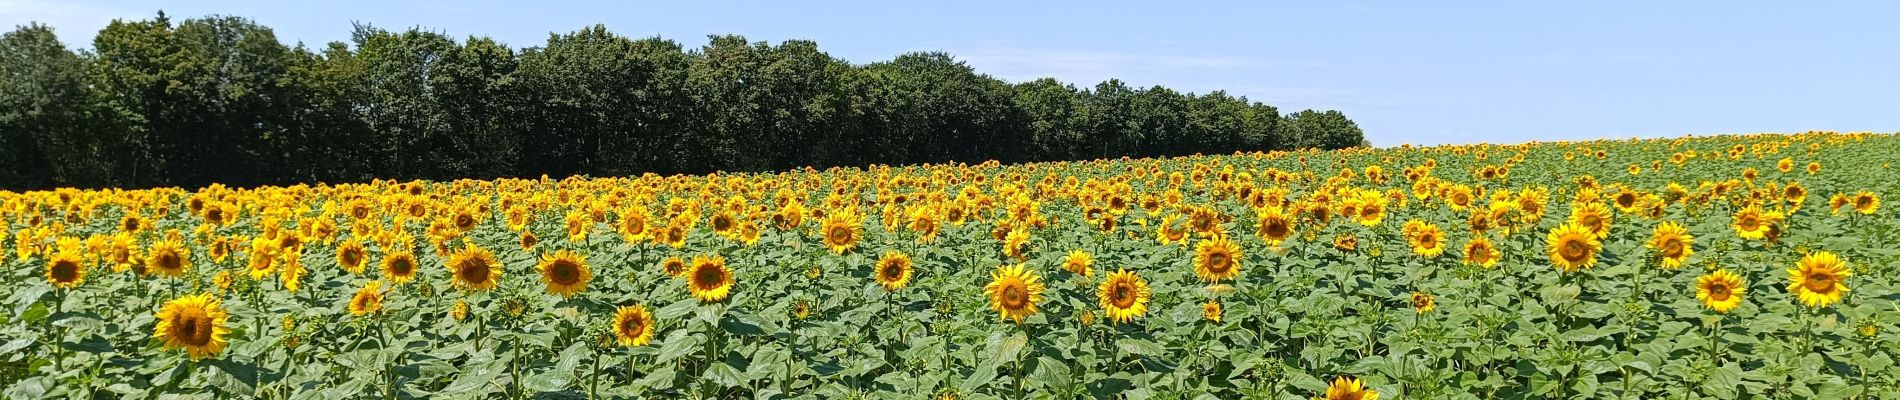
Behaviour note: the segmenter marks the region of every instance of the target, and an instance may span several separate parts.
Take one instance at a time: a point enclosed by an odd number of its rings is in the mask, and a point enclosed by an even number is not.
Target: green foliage
[[[1162,87],[1134,88],[1112,79],[1086,90],[1048,78],[1013,84],[982,74],[945,52],[912,53],[860,66],[832,57],[811,41],[751,42],[742,36],[716,35],[696,50],[664,38],[629,39],[598,25],[551,36],[538,46],[518,49],[479,35],[459,41],[445,33],[415,28],[397,31],[357,25],[350,40],[313,48],[285,46],[269,28],[240,17],[213,16],[176,22],[162,13],[146,21],[115,21],[99,32],[89,53],[67,50],[44,24],[22,26],[0,38],[0,137],[0,188],[247,185],[313,182],[520,176],[621,175],[747,171],[875,164],[1051,160],[1215,154],[1314,147],[1340,148],[1364,145],[1362,133],[1336,110],[1281,116],[1276,108],[1219,91],[1196,95]]]

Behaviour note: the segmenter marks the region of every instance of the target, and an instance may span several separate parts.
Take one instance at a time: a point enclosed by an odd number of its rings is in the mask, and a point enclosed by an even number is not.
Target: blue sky
[[[67,43],[86,48],[96,31],[114,18],[144,19],[161,9],[178,18],[220,14],[248,17],[275,29],[281,40],[311,44],[348,39],[351,20],[388,28],[425,27],[458,36],[486,35],[518,47],[539,45],[549,35],[600,22],[628,37],[663,36],[696,48],[707,34],[742,34],[753,40],[811,39],[832,55],[861,64],[911,51],[943,50],[996,77],[1016,82],[1049,75],[1084,87],[1114,76],[1137,86],[1162,85],[1193,93],[1222,89],[1292,111],[1306,108],[1339,109],[1356,119],[1375,145],[1462,143],[1817,130],[1900,132],[1900,33],[1900,2],[1591,2],[1587,5],[1550,2],[1326,2],[1322,3],[1209,2],[1190,7],[1160,2],[785,2],[713,1],[648,4],[608,1],[376,1],[100,1],[0,0],[0,26],[39,21],[52,25]]]

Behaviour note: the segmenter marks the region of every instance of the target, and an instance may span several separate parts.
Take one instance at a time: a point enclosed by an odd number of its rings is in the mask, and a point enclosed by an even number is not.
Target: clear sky
[[[145,19],[161,9],[178,18],[218,14],[248,17],[274,29],[281,40],[311,44],[347,40],[353,20],[393,29],[421,26],[457,36],[486,35],[516,47],[538,46],[548,35],[598,23],[629,37],[664,36],[692,48],[704,44],[706,34],[741,34],[753,40],[811,39],[829,54],[861,64],[883,60],[908,51],[947,51],[983,72],[1012,82],[1050,76],[1085,87],[1114,76],[1136,86],[1160,85],[1196,93],[1222,89],[1292,111],[1309,108],[1342,110],[1361,125],[1374,145],[1462,143],[1817,130],[1900,132],[1900,1],[1757,2],[1753,1],[1568,2],[1195,2],[971,1],[944,2],[680,1],[652,4],[612,1],[114,1],[0,0],[0,26],[44,21],[74,47],[88,47],[95,32],[114,18]]]

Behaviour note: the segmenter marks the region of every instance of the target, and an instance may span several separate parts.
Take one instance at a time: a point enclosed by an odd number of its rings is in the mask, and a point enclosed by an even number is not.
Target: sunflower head
[[[1232,279],[1239,275],[1241,266],[1240,261],[1242,255],[1238,246],[1224,237],[1216,237],[1199,242],[1195,250],[1194,265],[1196,275],[1203,280],[1210,282]]]
[[[1667,269],[1677,269],[1684,265],[1688,257],[1694,253],[1692,246],[1694,242],[1692,236],[1688,234],[1686,227],[1678,223],[1672,221],[1660,224],[1655,230],[1650,239],[1646,244],[1661,260],[1662,266]]]
[[[1468,265],[1475,265],[1487,269],[1493,267],[1501,257],[1498,249],[1485,235],[1478,234],[1465,244],[1463,254],[1463,262]]]
[[[413,253],[405,250],[398,250],[385,256],[381,264],[381,271],[384,278],[398,284],[403,284],[413,281],[416,276],[418,263]]]
[[[1408,244],[1414,254],[1427,258],[1434,258],[1444,253],[1446,239],[1444,233],[1436,224],[1424,223],[1415,228],[1410,235],[1407,235]]]
[[[491,290],[497,287],[503,272],[501,265],[495,258],[492,251],[470,244],[461,249],[452,253],[446,264],[452,273],[454,286],[463,290],[474,292]]]
[[[875,265],[874,278],[878,284],[886,290],[894,292],[905,287],[910,280],[913,273],[912,259],[906,254],[896,251],[889,251],[884,254]]]
[[[70,289],[78,286],[84,282],[87,268],[80,256],[78,251],[66,250],[59,250],[48,260],[44,274],[47,281],[56,287]]]
[[[1260,210],[1257,216],[1257,224],[1256,235],[1269,244],[1277,246],[1295,233],[1292,218],[1280,207],[1268,207]]]
[[[585,257],[573,251],[563,249],[550,254],[543,255],[536,267],[538,271],[542,273],[543,280],[547,287],[548,292],[568,297],[585,290],[593,275]]]
[[[1574,223],[1567,223],[1552,230],[1546,237],[1549,257],[1552,265],[1565,272],[1574,272],[1580,269],[1594,267],[1601,245],[1598,239],[1587,227]]]
[[[1770,223],[1767,215],[1759,205],[1751,204],[1733,214],[1731,226],[1741,238],[1751,240],[1764,239],[1768,232]]]
[[[1042,292],[1045,288],[1035,273],[1027,270],[1023,264],[1003,266],[992,273],[992,280],[984,289],[992,309],[1000,314],[1002,319],[1011,320],[1018,324],[1022,323],[1024,319],[1038,312],[1037,304],[1042,301]]]
[[[1221,323],[1223,314],[1223,308],[1221,303],[1216,300],[1211,299],[1201,305],[1204,319],[1217,324]]]
[[[218,356],[227,345],[226,337],[230,332],[226,325],[229,315],[221,306],[221,302],[209,294],[189,295],[168,301],[157,313],[154,336],[167,350],[183,348],[193,360]]]
[[[1852,197],[1852,204],[1855,211],[1861,214],[1873,214],[1877,212],[1880,204],[1880,199],[1878,195],[1871,191],[1861,191]]]
[[[1429,293],[1415,291],[1410,295],[1411,303],[1416,313],[1423,314],[1435,310],[1436,306],[1435,297]]]
[[[1742,278],[1737,274],[1725,269],[1720,269],[1698,277],[1696,297],[1704,306],[1719,313],[1726,313],[1740,305],[1746,290]]]
[[[1822,251],[1809,254],[1800,259],[1795,268],[1788,270],[1790,283],[1788,289],[1802,304],[1815,308],[1821,308],[1840,301],[1849,290],[1844,281],[1851,273],[1842,259],[1834,253]]]
[[[613,333],[618,343],[623,346],[634,347],[647,345],[652,339],[654,332],[653,315],[642,305],[635,305],[618,307],[613,318]]]
[[[823,244],[834,253],[841,254],[855,247],[862,235],[862,221],[854,212],[842,211],[829,212],[820,227],[820,232]]]
[[[727,266],[723,256],[715,255],[711,256],[697,256],[692,259],[687,274],[687,283],[689,291],[693,297],[704,303],[720,302],[726,299],[734,282],[732,272]]]
[[[382,281],[371,281],[357,291],[352,298],[348,306],[348,310],[353,315],[360,316],[378,312],[382,308],[385,294],[382,290]]]
[[[1107,275],[1098,288],[1098,302],[1110,320],[1117,323],[1126,323],[1145,314],[1148,303],[1152,295],[1146,281],[1136,274],[1119,268],[1116,272]]]
[[[1074,274],[1084,276],[1091,276],[1093,271],[1091,267],[1093,263],[1092,256],[1088,253],[1079,249],[1071,251],[1065,258],[1063,264],[1063,269]]]
[[[1330,383],[1325,392],[1324,400],[1375,400],[1379,399],[1379,394],[1368,387],[1357,377],[1340,376]]]
[[[687,270],[687,264],[686,260],[678,256],[671,256],[661,261],[659,266],[662,271],[668,275],[677,278],[683,278]]]
[[[360,240],[353,238],[345,241],[336,248],[336,259],[337,265],[342,267],[348,272],[352,274],[359,274],[363,272],[367,262],[368,254]]]

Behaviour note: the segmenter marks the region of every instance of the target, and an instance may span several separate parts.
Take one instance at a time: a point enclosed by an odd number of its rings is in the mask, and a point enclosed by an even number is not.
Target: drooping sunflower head
[[[1693,237],[1688,234],[1686,227],[1678,223],[1672,221],[1662,223],[1657,227],[1646,245],[1660,256],[1663,267],[1669,269],[1677,269],[1684,265],[1688,257],[1693,254]]]
[[[1435,310],[1436,306],[1435,297],[1428,293],[1416,291],[1411,294],[1411,303],[1416,313],[1423,314]]]
[[[470,244],[461,249],[452,253],[445,265],[452,271],[454,286],[463,290],[472,292],[490,290],[495,288],[502,277],[502,270],[501,265],[495,258],[492,251]]]
[[[683,278],[687,270],[686,260],[677,256],[671,256],[661,261],[660,266],[661,270],[670,276],[677,278]]]
[[[1795,268],[1788,270],[1790,283],[1788,289],[1801,303],[1810,307],[1821,308],[1841,301],[1848,289],[1844,281],[1851,273],[1842,259],[1834,253],[1822,251],[1809,254],[1800,259]]]
[[[1020,261],[1026,259],[1029,248],[1030,235],[1026,229],[1011,229],[1005,236],[1002,245],[1002,250],[1005,255],[1016,259]]]
[[[410,282],[416,277],[418,264],[412,252],[405,250],[399,250],[386,255],[383,259],[381,265],[381,271],[384,278],[398,284]]]
[[[221,306],[221,302],[209,294],[189,295],[168,301],[157,313],[153,336],[168,350],[183,348],[193,360],[218,356],[227,345],[226,337],[230,332],[226,325],[229,315]]]
[[[613,320],[613,329],[616,340],[621,346],[635,347],[647,345],[652,339],[654,332],[653,316],[643,305],[638,304],[629,306],[621,306],[617,308]]]
[[[1117,323],[1126,323],[1145,314],[1148,303],[1152,295],[1146,281],[1136,274],[1119,268],[1116,272],[1107,275],[1098,288],[1098,302],[1109,319]]]
[[[145,264],[148,273],[171,277],[181,277],[190,269],[189,252],[180,242],[166,240],[155,243],[148,252]]]
[[[1063,264],[1063,269],[1077,275],[1086,276],[1091,276],[1093,260],[1091,254],[1079,249],[1071,251],[1065,258]]]
[[[1716,312],[1725,313],[1739,306],[1746,291],[1742,278],[1737,274],[1725,269],[1721,269],[1698,277],[1696,298],[1705,306]]]
[[[357,291],[353,296],[348,306],[349,312],[353,315],[360,316],[377,312],[381,309],[383,304],[385,295],[382,290],[382,281],[371,281]]]
[[[719,302],[726,299],[734,282],[732,272],[727,266],[723,256],[714,255],[712,256],[695,256],[690,264],[687,279],[688,288],[692,296],[703,303]]]
[[[909,255],[896,251],[889,251],[884,254],[876,264],[874,278],[879,285],[888,291],[896,291],[905,287],[910,280],[913,273],[913,267],[912,260]]]
[[[1240,261],[1242,255],[1238,246],[1224,237],[1216,237],[1199,242],[1195,249],[1194,264],[1196,275],[1203,280],[1210,282],[1232,279],[1239,275],[1241,266]]]
[[[1463,262],[1468,265],[1475,265],[1487,269],[1493,267],[1500,258],[1500,251],[1484,234],[1475,234],[1471,240],[1466,243],[1463,249]]]
[[[1002,266],[992,273],[992,280],[985,288],[985,293],[993,310],[999,313],[1002,319],[1011,320],[1018,324],[1022,323],[1024,319],[1039,312],[1037,306],[1042,300],[1042,292],[1045,288],[1035,273],[1027,270],[1023,263],[1010,266]]]
[[[1576,223],[1567,223],[1552,230],[1546,237],[1549,257],[1553,265],[1564,272],[1574,272],[1580,269],[1593,267],[1596,261],[1601,245],[1598,239],[1588,228]]]
[[[536,267],[541,273],[548,292],[568,297],[585,290],[593,275],[585,257],[573,251],[563,249],[550,254],[543,255]]]
[[[1379,394],[1368,387],[1358,378],[1347,376],[1340,376],[1330,383],[1326,390],[1324,400],[1375,400],[1379,399]]]

